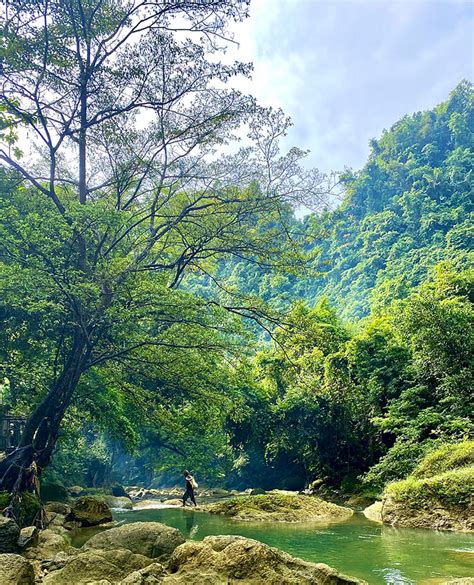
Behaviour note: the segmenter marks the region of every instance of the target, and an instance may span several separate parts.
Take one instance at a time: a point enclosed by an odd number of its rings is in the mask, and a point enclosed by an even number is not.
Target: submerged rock
[[[311,585],[326,584],[337,585],[366,583],[355,578],[344,576],[325,564],[317,564],[304,561],[258,541],[238,536],[210,536],[201,541],[188,541],[175,550],[170,560],[168,569],[171,574],[163,580],[163,585],[226,585],[230,583],[278,585]]]
[[[313,522],[340,521],[348,518],[353,515],[353,510],[328,502],[313,496],[289,494],[268,494],[233,498],[222,502],[210,504],[204,508],[213,513],[228,516],[236,520],[255,521],[306,522]]]
[[[0,554],[0,583],[3,585],[34,585],[35,581],[35,578],[33,566],[27,560],[21,556],[16,554]]]
[[[101,499],[88,496],[84,496],[75,501],[71,509],[71,519],[78,521],[84,526],[92,526],[112,521],[112,514],[110,509],[106,503]]]
[[[176,547],[185,542],[183,535],[176,529],[157,522],[136,522],[110,529],[95,535],[84,544],[82,550],[100,549],[104,550],[127,549],[134,553],[161,560],[167,560],[175,549]]]

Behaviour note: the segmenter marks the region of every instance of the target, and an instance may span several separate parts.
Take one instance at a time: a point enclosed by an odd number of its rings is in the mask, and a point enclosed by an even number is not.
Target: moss
[[[211,504],[206,508],[212,513],[221,514],[239,520],[270,520],[294,522],[299,521],[312,521],[335,518],[343,518],[348,517],[352,514],[352,510],[326,502],[317,497],[280,494],[258,495],[232,498],[223,502]]]
[[[49,481],[45,481],[41,483],[41,489],[40,494],[43,502],[52,501],[66,502],[69,500],[69,496],[67,490],[63,484],[58,482]]]
[[[418,479],[412,476],[402,481],[391,484],[386,489],[385,494],[398,503],[402,503],[411,508],[417,509],[419,508],[430,509],[434,506],[440,506],[444,508],[466,508],[474,505],[474,467],[464,467],[436,475],[432,477]]]
[[[446,444],[425,456],[411,476],[418,479],[431,477],[452,470],[463,467],[474,466],[474,441],[465,441],[455,444]]]
[[[41,507],[39,500],[35,494],[28,492],[24,492],[20,494],[20,501],[17,521],[21,527],[28,526],[33,523]],[[9,505],[11,496],[10,493],[4,491],[0,493],[0,510],[2,510]]]

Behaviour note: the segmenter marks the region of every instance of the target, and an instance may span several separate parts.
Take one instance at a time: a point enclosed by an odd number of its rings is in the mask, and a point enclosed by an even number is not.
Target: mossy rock
[[[474,531],[474,467],[466,467],[449,471],[430,477],[419,479],[412,476],[402,481],[391,484],[385,489],[382,512],[382,519],[384,523],[398,526],[452,530]]]
[[[83,497],[79,498],[73,503],[71,510],[71,519],[78,521],[84,526],[92,526],[112,521],[112,514],[110,509],[106,503],[101,498],[86,496]]]
[[[260,521],[303,522],[327,522],[343,520],[354,514],[352,510],[323,500],[314,496],[281,494],[267,494],[232,498],[222,502],[211,504],[205,507],[211,513],[224,515],[237,520]]]
[[[40,495],[43,502],[55,501],[58,502],[68,502],[69,498],[68,492],[65,486],[59,482],[49,481],[44,481],[41,485]]]
[[[17,520],[20,527],[27,526],[33,524],[41,507],[40,501],[36,495],[30,492],[22,492],[19,497],[19,507]],[[8,492],[4,491],[0,493],[0,511],[6,508],[10,502],[11,496]]]

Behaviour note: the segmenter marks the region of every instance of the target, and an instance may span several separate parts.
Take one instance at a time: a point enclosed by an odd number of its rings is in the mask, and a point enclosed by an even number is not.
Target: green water
[[[177,528],[188,538],[200,540],[209,535],[226,534],[237,534],[262,541],[308,561],[327,563],[342,572],[365,579],[371,584],[390,584],[394,585],[411,584],[438,584],[449,578],[474,576],[474,537],[467,534],[408,529],[399,529],[379,525],[368,520],[358,512],[346,522],[328,525],[236,522],[223,517],[188,509],[161,508],[114,512],[114,518],[118,521],[128,522],[145,521],[157,521]]]

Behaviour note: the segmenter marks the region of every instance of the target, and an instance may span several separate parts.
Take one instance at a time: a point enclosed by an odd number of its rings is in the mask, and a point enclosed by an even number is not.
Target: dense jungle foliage
[[[144,326],[161,340],[156,347],[90,370],[66,416],[58,449],[45,479],[99,487],[113,483],[159,485],[177,482],[182,468],[191,468],[203,482],[225,486],[300,489],[315,481],[348,492],[364,491],[379,492],[387,482],[407,477],[428,452],[462,442],[472,435],[474,274],[472,266],[472,181],[474,102],[471,84],[462,81],[446,101],[433,110],[404,117],[372,144],[369,160],[360,172],[347,171],[340,177],[346,193],[337,208],[296,220],[289,205],[282,205],[277,216],[260,221],[255,231],[273,229],[281,220],[291,233],[288,257],[300,246],[310,258],[303,272],[277,270],[258,257],[240,259],[238,254],[222,259],[203,276],[191,273],[171,295],[160,280],[141,280],[136,308],[122,301],[127,314],[121,327],[140,341]],[[0,274],[3,364],[2,402],[19,414],[28,412],[28,402],[41,385],[42,365],[35,365],[36,386],[24,381],[50,337],[60,333],[61,323],[54,317],[54,301],[35,293],[37,273],[25,272],[22,280],[13,281],[11,259],[2,259]],[[29,235],[21,213],[50,228],[49,236],[59,233],[46,211],[36,208],[13,177],[2,174],[2,211],[12,214],[11,197],[17,198],[12,231],[5,223],[1,225],[11,243]],[[250,327],[240,322],[239,300],[244,296],[255,301]],[[17,327],[32,331],[27,344],[18,343]],[[168,351],[179,336],[182,352]],[[221,298],[221,305],[210,303],[211,290]],[[264,336],[255,333],[257,325],[264,325]],[[172,315],[172,327],[160,329]],[[161,294],[158,306],[150,297]],[[142,306],[151,308],[144,320]]]
[[[281,303],[301,298],[313,306],[321,296],[326,296],[342,317],[352,320],[367,316],[371,310],[388,305],[394,297],[407,296],[412,288],[422,282],[436,263],[446,259],[463,260],[473,248],[472,203],[472,177],[474,112],[471,83],[462,81],[447,100],[431,110],[404,117],[383,133],[380,139],[371,141],[368,162],[360,172],[346,171],[340,179],[345,191],[345,197],[335,210],[306,216],[296,236],[313,258],[307,278],[275,274],[244,262],[228,262],[223,269],[230,282],[252,291],[270,301],[278,295]]]

